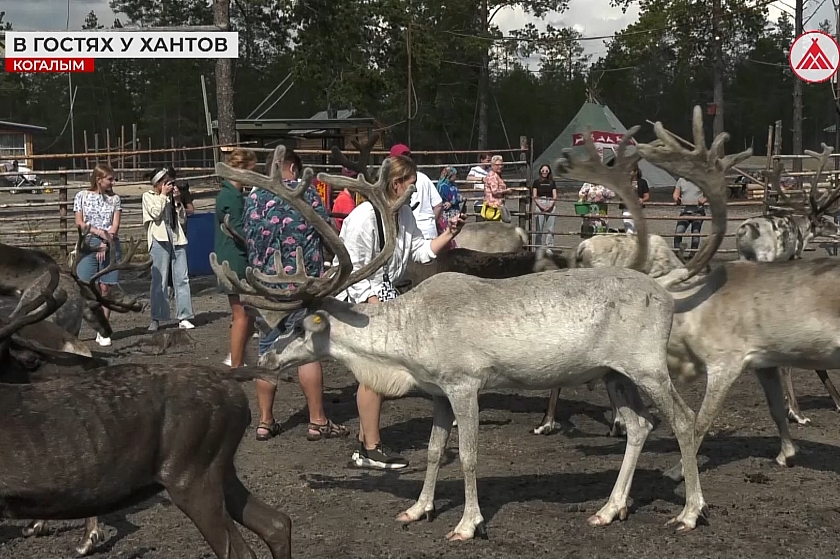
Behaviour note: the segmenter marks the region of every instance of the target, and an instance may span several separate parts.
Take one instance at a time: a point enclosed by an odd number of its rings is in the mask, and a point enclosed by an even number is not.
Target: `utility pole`
[[[840,100],[840,80],[836,73],[834,77],[835,82],[834,86],[835,90],[835,141],[834,143],[835,149],[840,149]],[[835,30],[836,39],[840,42],[840,3],[838,3],[836,15]],[[835,170],[840,169],[840,158],[834,158]],[[835,180],[840,180],[836,175],[835,176]]]
[[[713,0],[712,5],[712,20],[714,45],[713,60],[713,100],[715,107],[715,111],[713,123],[713,133],[716,136],[724,132],[724,101],[723,84],[724,78],[723,73],[723,52],[722,45],[723,39],[720,27],[722,16],[722,11],[721,0]]]
[[[488,137],[488,101],[490,90],[489,63],[489,54],[491,43],[487,42],[482,48],[482,59],[479,85],[478,146],[479,151],[487,149]],[[483,36],[489,38],[488,4],[488,0],[481,0],[481,26]]]
[[[793,104],[793,135],[792,139],[794,156],[803,154],[802,137],[803,109],[803,83],[801,79],[795,78],[794,81]],[[803,22],[804,0],[796,0],[795,11],[795,34],[797,37],[803,33]],[[793,159],[793,170],[798,172],[802,170],[802,163],[801,159]]]
[[[231,144],[236,142],[235,114],[234,107],[233,68],[233,60],[229,58],[218,58],[216,62],[216,91],[217,113],[219,136],[219,142],[223,144]],[[230,28],[230,0],[214,0],[213,12],[214,16],[214,25],[227,32]]]
[[[410,147],[411,143],[412,99],[413,88],[412,77],[412,48],[411,44],[412,38],[412,23],[411,2],[409,2],[409,18],[406,37],[407,51],[407,122],[407,142]]]

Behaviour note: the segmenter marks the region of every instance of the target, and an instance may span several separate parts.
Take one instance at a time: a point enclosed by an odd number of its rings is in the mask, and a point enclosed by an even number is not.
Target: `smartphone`
[[[463,201],[461,206],[460,211],[461,216],[465,218],[466,217],[467,209],[467,202],[465,201]]]

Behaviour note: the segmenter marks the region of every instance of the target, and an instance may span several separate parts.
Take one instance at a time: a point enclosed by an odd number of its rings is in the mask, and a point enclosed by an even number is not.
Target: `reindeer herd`
[[[694,149],[687,150],[658,122],[654,128],[657,140],[628,147],[638,127],[626,133],[612,165],[604,165],[587,135],[587,158],[567,153],[557,164],[558,173],[571,179],[604,185],[619,194],[631,213],[638,233],[596,236],[580,243],[571,262],[550,251],[522,251],[521,229],[492,223],[466,228],[457,248],[426,269],[412,271],[411,283],[399,298],[380,305],[353,305],[334,298],[344,289],[378,270],[395,252],[396,214],[412,192],[393,202],[385,195],[391,167],[386,159],[374,180],[366,167],[357,179],[321,174],[317,177],[337,190],[347,188],[364,195],[383,215],[385,248],[370,264],[354,271],[349,255],[331,224],[319,218],[301,196],[314,177],[307,168],[299,187],[288,189],[275,167],[264,174],[217,165],[218,176],[268,190],[302,214],[316,228],[338,263],[320,277],[306,277],[299,252],[297,273],[268,275],[249,268],[242,279],[211,255],[211,264],[221,284],[272,323],[291,311],[305,310],[304,336],[252,367],[233,370],[214,366],[113,364],[91,354],[77,338],[83,320],[104,335],[111,335],[102,308],[128,313],[143,310],[138,301],[103,296],[95,283],[64,272],[46,253],[0,245],[0,294],[17,297],[17,305],[0,326],[0,447],[17,451],[0,453],[0,517],[33,520],[24,533],[40,533],[46,520],[86,518],[85,535],[77,553],[90,554],[102,537],[96,516],[124,509],[165,489],[173,504],[188,515],[218,558],[255,557],[235,524],[256,532],[276,559],[291,558],[291,519],[251,494],[237,476],[233,458],[252,416],[241,381],[279,375],[288,368],[315,360],[333,359],[345,365],[360,382],[387,396],[401,397],[414,387],[432,395],[433,419],[425,481],[416,502],[396,518],[406,524],[434,516],[436,483],[444,451],[455,419],[465,492],[464,515],[446,539],[465,540],[487,533],[477,494],[479,393],[495,389],[552,390],[548,411],[534,433],[551,433],[560,388],[604,381],[614,412],[613,433],[626,432],[626,451],[614,486],[603,507],[588,519],[594,527],[625,519],[636,464],[653,424],[643,393],[672,428],[682,459],[667,475],[685,481],[685,506],[668,524],[689,531],[708,515],[697,466],[697,453],[731,386],[744,369],[755,371],[782,439],[777,463],[788,466],[795,453],[787,416],[802,421],[791,387],[789,367],[815,368],[840,407],[826,370],[840,367],[840,261],[798,259],[812,238],[837,232],[824,215],[840,197],[840,188],[818,197],[818,181],[831,149],[815,155],[822,164],[811,187],[804,219],[786,209],[743,223],[737,233],[740,261],[711,264],[727,230],[726,172],[752,153],[724,154],[725,133],[706,146],[700,107],[693,114]],[[712,210],[712,231],[694,258],[683,263],[660,237],[649,234],[629,172],[641,158],[701,187]],[[706,394],[697,413],[685,405],[671,378],[688,381],[706,376]],[[134,244],[124,258],[103,270],[145,268],[151,263],[133,263]],[[434,308],[457,298],[460,310],[439,321]],[[474,336],[477,323],[496,336]],[[77,248],[81,250],[86,231],[80,229]]]

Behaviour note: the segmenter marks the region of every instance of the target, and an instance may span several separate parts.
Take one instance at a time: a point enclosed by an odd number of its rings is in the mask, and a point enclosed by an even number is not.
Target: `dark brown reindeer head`
[[[332,149],[332,156],[335,161],[342,166],[363,176],[368,181],[372,181],[372,176],[368,165],[371,151],[382,135],[378,132],[373,132],[364,143],[360,144],[356,139],[350,140],[353,146],[359,153],[357,161],[349,160],[343,152],[335,145]]]
[[[129,241],[128,250],[119,262],[114,261],[116,251],[108,250],[110,259],[106,268],[96,273],[87,282],[78,278],[77,269],[84,246],[85,239],[90,230],[90,225],[83,227],[77,227],[78,235],[76,246],[77,261],[70,271],[71,276],[76,282],[87,304],[83,312],[85,320],[102,335],[109,337],[112,332],[109,322],[104,313],[103,308],[122,313],[143,311],[143,306],[136,298],[126,301],[122,298],[104,297],[96,281],[113,270],[141,270],[149,268],[152,264],[151,257],[142,263],[131,263],[140,242],[139,238],[135,243],[133,236]],[[104,241],[107,246],[111,243]]]
[[[305,221],[315,228],[326,246],[336,255],[339,265],[330,267],[320,278],[307,276],[302,251],[299,247],[296,256],[296,271],[292,274],[285,273],[280,253],[275,253],[275,275],[268,275],[250,267],[246,268],[245,279],[239,278],[226,262],[219,263],[214,252],[210,256],[211,265],[221,284],[232,292],[240,294],[243,304],[259,309],[268,324],[274,326],[292,311],[303,308],[316,309],[324,299],[338,294],[359,281],[368,277],[383,266],[392,256],[396,246],[397,221],[395,216],[414,192],[414,186],[410,187],[397,199],[390,199],[388,192],[390,185],[390,164],[387,159],[381,167],[378,182],[371,184],[361,172],[356,179],[322,173],[317,177],[335,189],[347,189],[362,194],[382,215],[385,238],[383,249],[370,263],[354,272],[349,253],[333,227],[318,215],[303,195],[311,186],[314,173],[311,168],[306,168],[300,181],[294,189],[283,183],[281,172],[272,166],[270,177],[250,170],[232,168],[224,163],[216,164],[216,175],[267,190],[287,203],[302,216]],[[285,148],[279,145],[274,152],[274,161],[282,161],[285,154]]]
[[[818,160],[818,168],[811,180],[811,185],[807,195],[807,199],[800,202],[794,201],[781,187],[780,177],[785,168],[778,159],[768,180],[778,193],[779,199],[785,206],[773,208],[775,214],[801,214],[806,217],[808,230],[803,232],[809,239],[816,237],[840,237],[840,229],[831,215],[828,213],[840,198],[840,183],[834,188],[828,188],[824,194],[818,197],[819,193],[818,187],[834,148],[822,143],[822,152],[818,153],[811,150],[805,150],[805,154]]]

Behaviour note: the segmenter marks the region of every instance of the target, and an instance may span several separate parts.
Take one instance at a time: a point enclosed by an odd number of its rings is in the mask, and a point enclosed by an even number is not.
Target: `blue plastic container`
[[[187,235],[188,243],[186,248],[189,272],[190,277],[213,275],[213,271],[210,265],[209,256],[214,250],[215,223],[215,213],[210,212],[196,213],[187,217]]]

